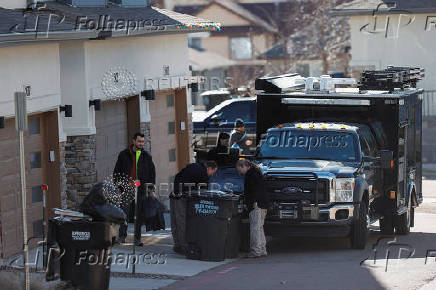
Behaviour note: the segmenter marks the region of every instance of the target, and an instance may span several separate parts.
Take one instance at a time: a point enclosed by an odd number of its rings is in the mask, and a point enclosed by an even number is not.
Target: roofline
[[[63,40],[78,40],[99,39],[112,38],[129,37],[153,35],[176,34],[186,34],[196,32],[205,32],[210,31],[210,29],[198,27],[192,29],[187,27],[178,28],[174,25],[167,25],[163,30],[146,30],[142,28],[136,31],[131,31],[127,35],[125,30],[118,31],[114,30],[79,30],[81,31],[73,30],[56,31],[44,32],[32,32],[18,33],[0,34],[0,44],[9,43],[34,42],[60,41]]]
[[[230,12],[239,16],[243,18],[252,24],[254,24],[257,26],[262,27],[268,31],[272,33],[278,33],[278,30],[268,25],[266,28],[264,25],[256,23],[252,23],[254,22],[243,15],[239,14],[222,4],[218,1],[212,0],[214,1],[211,1],[206,5],[198,10],[196,13],[196,15],[202,11],[210,7],[211,5],[216,4],[220,6]],[[254,15],[252,16],[259,17],[253,14],[253,13],[242,6],[241,6],[243,9],[249,11],[247,12]],[[239,3],[234,3],[237,5],[239,5]],[[262,19],[261,19],[262,21],[264,20]]]
[[[430,8],[417,8],[404,10],[400,9],[380,9],[376,11],[375,9],[333,9],[328,12],[332,16],[354,16],[377,15],[382,15],[405,14],[415,14],[436,13],[436,7],[432,7]]]

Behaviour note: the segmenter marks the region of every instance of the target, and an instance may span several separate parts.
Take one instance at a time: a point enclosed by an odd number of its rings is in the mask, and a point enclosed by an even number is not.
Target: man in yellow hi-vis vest
[[[119,153],[118,159],[115,166],[113,174],[114,180],[122,191],[121,179],[129,178],[132,182],[135,180],[139,180],[141,184],[138,190],[137,212],[138,212],[137,220],[135,228],[135,244],[138,246],[142,246],[141,237],[141,228],[145,220],[144,200],[150,192],[148,186],[151,184],[155,184],[155,167],[151,155],[143,149],[145,143],[145,139],[144,135],[140,133],[136,133],[132,139],[132,144],[126,149]],[[127,235],[127,226],[123,225],[120,227],[119,240],[120,242],[124,242]],[[122,209],[128,214],[129,209],[129,205]]]

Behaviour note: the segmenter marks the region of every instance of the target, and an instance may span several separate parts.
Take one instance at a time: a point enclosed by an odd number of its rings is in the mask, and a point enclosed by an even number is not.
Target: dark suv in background
[[[218,134],[222,132],[230,133],[233,129],[235,120],[239,118],[243,120],[245,124],[245,128],[249,138],[255,143],[256,129],[256,117],[257,111],[256,98],[239,98],[227,100],[216,106],[212,109],[206,112],[199,112],[197,111],[193,113],[194,138],[195,142],[195,147],[209,148],[215,145]]]

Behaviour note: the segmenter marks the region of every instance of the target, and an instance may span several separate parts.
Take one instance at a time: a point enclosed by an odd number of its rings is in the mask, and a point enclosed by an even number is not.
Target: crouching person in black
[[[254,258],[268,255],[267,254],[266,247],[266,240],[263,228],[268,206],[268,199],[266,195],[263,177],[261,170],[253,163],[247,160],[238,160],[236,167],[239,173],[245,175],[244,186],[244,202],[249,212],[250,230],[250,253],[247,257]]]
[[[173,236],[174,246],[173,250],[178,253],[182,254],[186,253],[187,248],[186,237],[186,199],[184,199],[182,195],[186,195],[200,188],[207,190],[209,178],[215,174],[217,170],[217,164],[213,161],[208,161],[204,164],[200,163],[192,163],[188,165],[175,176],[174,185],[174,191],[170,198],[171,231]]]

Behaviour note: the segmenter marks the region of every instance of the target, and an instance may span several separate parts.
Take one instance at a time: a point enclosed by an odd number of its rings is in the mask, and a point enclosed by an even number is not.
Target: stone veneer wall
[[[142,122],[144,123],[140,123],[140,132],[144,134],[145,136],[146,142],[144,148],[145,150],[151,154],[151,139],[150,122]]]
[[[61,142],[59,143],[60,161],[60,181],[61,201],[61,207],[66,209],[67,205],[67,173],[65,159],[65,146],[66,142]]]
[[[88,192],[97,181],[96,162],[96,139],[95,135],[90,135],[88,136],[69,136],[66,144],[65,145],[65,157],[66,179],[66,185],[67,207],[72,208],[78,206]]]

